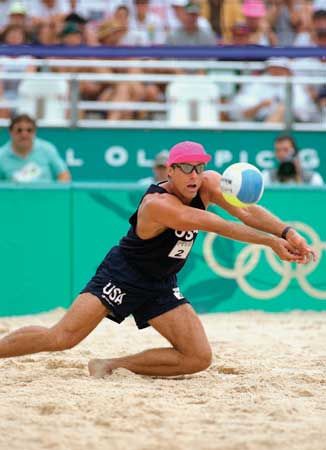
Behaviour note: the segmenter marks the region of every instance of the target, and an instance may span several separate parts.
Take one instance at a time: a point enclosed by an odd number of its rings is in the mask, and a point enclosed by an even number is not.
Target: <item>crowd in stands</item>
[[[251,44],[289,46],[325,46],[326,0],[193,0],[103,0],[0,0],[0,27],[2,35],[2,42],[12,45],[23,43],[34,43],[46,45],[65,43],[69,45],[77,45],[81,43],[89,45],[98,45],[105,44],[108,36],[114,41],[114,45],[182,45]],[[193,32],[187,34],[188,29]]]
[[[77,46],[82,45],[98,46],[197,45],[245,45],[302,46],[326,47],[326,0],[133,0],[0,0],[0,19],[1,43],[8,45],[28,44]],[[220,100],[232,104],[231,112],[222,115],[222,120],[251,120],[271,122],[281,122],[284,118],[284,89],[276,84],[268,85],[250,84],[239,86],[237,92]],[[80,100],[123,102],[159,102],[165,100],[165,86],[138,82],[104,83],[85,81],[80,84]],[[293,113],[296,120],[303,122],[321,121],[325,110],[325,87],[297,85],[295,89],[295,102]],[[258,75],[287,76],[300,73],[295,64],[283,60],[268,62],[265,70]],[[11,62],[0,60],[0,70],[5,73],[16,72],[32,72],[38,70],[30,57],[20,57]],[[16,100],[19,81],[5,80],[0,83],[0,100]],[[145,115],[130,111],[102,111],[102,117],[109,120],[142,119]],[[121,73],[121,69],[91,67],[82,71],[90,73]],[[310,71],[326,66],[325,60],[308,60]],[[10,117],[10,111],[3,103],[0,108],[0,117]],[[56,69],[62,72],[80,72],[79,68],[65,68]],[[141,69],[123,69],[129,73],[139,73]],[[169,73],[179,73],[176,69]]]

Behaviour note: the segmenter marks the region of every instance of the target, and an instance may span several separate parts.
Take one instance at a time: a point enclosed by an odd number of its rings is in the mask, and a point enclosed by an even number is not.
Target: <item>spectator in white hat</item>
[[[259,80],[247,84],[243,84],[231,103],[231,111],[230,116],[233,120],[246,121],[251,120],[263,122],[276,123],[280,123],[284,122],[286,105],[285,106],[286,94],[285,85],[280,83],[275,82],[259,83]],[[316,106],[303,86],[299,84],[295,84],[293,88],[292,106],[292,110],[295,120],[303,122],[309,122],[311,118],[316,116]],[[265,71],[262,77],[267,76],[277,77],[292,76],[292,70],[288,58],[273,58],[267,61]]]
[[[21,2],[17,1],[17,2],[12,3],[9,10],[8,21],[8,25],[17,25],[25,27],[27,26],[27,18],[28,20],[26,6]]]

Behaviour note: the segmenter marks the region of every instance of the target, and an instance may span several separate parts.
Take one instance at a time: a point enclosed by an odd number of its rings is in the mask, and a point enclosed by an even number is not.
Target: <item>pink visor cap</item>
[[[266,14],[266,8],[264,2],[261,0],[244,0],[243,4],[242,9],[244,16],[254,18],[260,18],[265,16]]]
[[[211,159],[211,155],[207,154],[204,148],[201,144],[195,142],[189,141],[184,141],[174,145],[170,150],[168,159],[166,165],[170,166],[177,163],[191,163],[195,162],[202,163],[208,163]]]

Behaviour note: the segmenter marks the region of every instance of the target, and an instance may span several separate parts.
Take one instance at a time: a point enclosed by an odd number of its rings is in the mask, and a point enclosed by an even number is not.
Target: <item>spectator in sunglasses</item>
[[[55,146],[50,142],[35,137],[36,128],[36,124],[33,118],[25,114],[22,114],[13,118],[10,124],[9,129],[11,139],[5,145],[0,148],[0,180],[22,183],[33,182],[50,182],[54,181],[67,182],[72,179],[65,163],[61,158]]]

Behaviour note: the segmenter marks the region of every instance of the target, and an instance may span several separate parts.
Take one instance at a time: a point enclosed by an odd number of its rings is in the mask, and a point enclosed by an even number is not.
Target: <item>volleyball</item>
[[[259,169],[253,165],[248,163],[235,163],[228,167],[223,173],[220,183],[222,194],[225,200],[230,204],[237,207],[244,207],[249,206],[258,202],[262,196],[264,188],[263,176]]]

